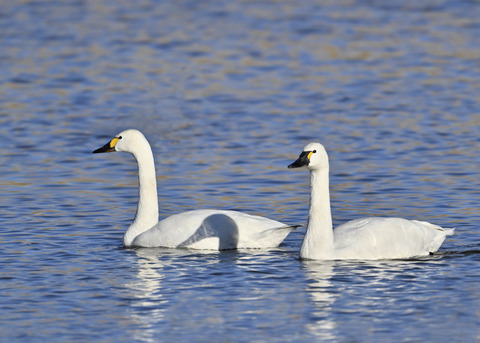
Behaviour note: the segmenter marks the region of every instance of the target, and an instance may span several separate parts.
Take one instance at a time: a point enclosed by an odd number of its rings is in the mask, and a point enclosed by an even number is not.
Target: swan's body
[[[103,147],[93,151],[97,153],[118,151],[129,152],[134,156],[138,164],[139,176],[139,200],[135,219],[125,232],[123,239],[123,246],[183,248],[218,250],[244,248],[266,248],[277,247],[295,227],[286,225],[280,222],[258,216],[250,215],[234,211],[210,210],[196,210],[173,215],[163,220],[158,223],[158,208],[157,189],[153,154],[150,145],[142,133],[136,130],[124,130]]]
[[[235,211],[209,210],[205,209],[179,213],[166,218],[150,229],[136,236],[131,245],[145,247],[164,247],[217,250],[251,248],[266,248],[278,246],[293,228],[276,221]]]
[[[329,188],[329,169],[328,156],[323,146],[318,143],[310,143],[304,149],[300,157],[288,167],[295,168],[307,166],[311,174],[311,193],[308,226],[300,251],[300,257],[304,259],[323,259],[327,260],[342,259],[394,259],[424,256],[437,251],[447,236],[453,234],[454,229],[447,229],[424,221],[408,220],[400,218],[366,218],[354,220],[339,226],[333,231],[330,203]]]

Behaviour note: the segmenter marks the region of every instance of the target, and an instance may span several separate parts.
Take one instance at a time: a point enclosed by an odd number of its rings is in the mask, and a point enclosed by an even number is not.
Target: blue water
[[[222,1],[51,1],[2,1],[0,8],[0,320],[0,341],[45,342],[474,342],[480,341],[480,63],[480,4],[476,1]],[[294,224],[305,224],[308,208],[308,171],[287,169],[308,141],[322,141],[330,155],[333,224],[369,215],[400,216],[458,228],[435,256],[418,260],[366,262],[307,262],[297,259],[305,226],[292,233],[278,249],[214,252],[162,249],[122,249],[121,236],[135,214],[137,198],[136,163],[126,154],[91,155],[91,151],[104,144],[117,133],[129,127],[142,130],[152,144],[156,162],[161,218],[190,209],[215,208],[239,210]]]

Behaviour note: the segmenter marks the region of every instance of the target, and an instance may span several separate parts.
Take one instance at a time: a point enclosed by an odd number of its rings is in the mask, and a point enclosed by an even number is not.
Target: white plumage
[[[124,234],[123,242],[124,246],[184,248],[217,250],[247,248],[266,248],[277,247],[295,227],[270,219],[234,211],[212,210],[196,210],[173,215],[159,222],[158,217],[158,204],[154,160],[150,145],[142,133],[137,130],[125,130],[102,147],[92,153],[99,153],[121,151],[131,153],[135,158],[138,164],[139,176],[139,200],[135,218]]]
[[[236,211],[216,210],[205,209],[185,212],[173,215],[161,221],[150,229],[136,236],[132,242],[132,246],[151,247],[164,247],[218,250],[252,248],[265,248],[278,246],[293,228],[277,221]]]
[[[327,260],[340,259],[394,259],[424,256],[437,251],[447,236],[454,234],[454,229],[447,229],[424,221],[410,220],[399,218],[366,218],[354,220],[339,226],[333,230],[330,204],[329,187],[329,167],[328,156],[323,146],[319,143],[309,143],[304,149],[297,160],[288,167],[295,168],[307,166],[311,174],[311,193],[308,226],[300,251],[300,257],[306,259],[323,259]]]

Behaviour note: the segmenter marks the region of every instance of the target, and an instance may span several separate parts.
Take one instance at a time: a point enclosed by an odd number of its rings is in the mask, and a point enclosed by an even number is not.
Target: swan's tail
[[[271,245],[276,246],[280,245],[283,240],[287,237],[290,232],[297,228],[303,226],[301,225],[282,225],[284,226],[274,227],[263,231],[257,235],[256,240],[261,240],[265,238],[266,237],[271,237],[269,238],[273,239],[271,240],[277,242]]]
[[[426,246],[428,253],[432,253],[437,251],[443,243],[445,241],[446,237],[454,234],[455,228],[444,228],[438,225],[423,221],[418,221],[414,220],[415,223],[419,224],[425,228],[429,229],[430,234],[424,237],[429,237],[430,243]]]
[[[283,226],[276,229],[288,229],[293,230],[302,226],[303,225],[287,225]]]
[[[448,236],[453,235],[456,228],[442,228],[442,230],[440,230],[445,232],[445,236]]]
[[[449,236],[454,234],[455,228],[444,228],[438,225],[423,221],[414,220],[411,222],[414,222],[419,224],[430,229],[432,229],[440,232],[442,236]]]
[[[283,225],[285,226],[276,227],[269,230],[276,231],[288,231],[288,233],[302,226],[303,225]]]
[[[437,226],[435,229],[441,232],[434,239],[431,247],[429,250],[430,253],[435,252],[438,250],[443,243],[446,238],[446,236],[449,236],[454,234],[455,228],[444,228]]]

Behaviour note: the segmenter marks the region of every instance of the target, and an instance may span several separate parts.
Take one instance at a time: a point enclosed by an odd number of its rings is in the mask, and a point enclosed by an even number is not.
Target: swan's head
[[[149,145],[145,137],[140,131],[133,129],[128,129],[118,134],[111,140],[106,144],[100,148],[93,151],[93,153],[103,153],[119,151],[120,152],[128,152],[134,154],[139,151],[145,148],[145,143],[148,147]]]
[[[328,169],[328,156],[326,151],[322,144],[313,142],[306,145],[297,160],[288,166],[288,168],[299,168],[305,166],[310,170],[321,169]]]

